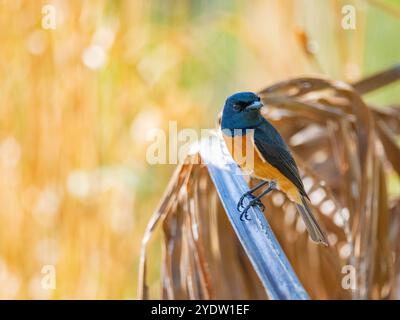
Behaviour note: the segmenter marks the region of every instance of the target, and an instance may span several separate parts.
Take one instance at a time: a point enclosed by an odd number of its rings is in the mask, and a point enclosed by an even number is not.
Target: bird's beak
[[[263,103],[260,101],[254,101],[254,102],[246,107],[246,110],[257,110],[261,109],[262,106],[263,108]]]

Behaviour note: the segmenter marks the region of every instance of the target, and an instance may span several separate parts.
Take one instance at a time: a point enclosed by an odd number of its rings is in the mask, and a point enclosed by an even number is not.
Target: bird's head
[[[233,129],[240,129],[251,128],[257,126],[263,119],[260,113],[260,110],[263,106],[260,97],[254,93],[250,92],[240,92],[232,95],[226,100],[223,111],[221,125],[222,128]]]

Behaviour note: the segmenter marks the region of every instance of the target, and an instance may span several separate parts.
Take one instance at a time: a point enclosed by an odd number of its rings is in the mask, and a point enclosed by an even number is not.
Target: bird
[[[310,201],[300,177],[298,168],[289,148],[277,130],[261,113],[261,109],[265,107],[259,96],[252,92],[237,92],[226,99],[220,124],[223,138],[232,157],[242,169],[261,181],[260,183],[241,196],[237,205],[241,220],[249,220],[248,209],[253,206],[258,206],[261,210],[265,209],[260,199],[265,196],[273,190],[278,190],[284,193],[289,200],[295,203],[311,238],[315,242],[328,246],[328,241],[325,233],[314,216],[310,207]],[[257,197],[252,193],[267,185],[269,186]],[[247,206],[243,206],[245,198],[249,200]]]

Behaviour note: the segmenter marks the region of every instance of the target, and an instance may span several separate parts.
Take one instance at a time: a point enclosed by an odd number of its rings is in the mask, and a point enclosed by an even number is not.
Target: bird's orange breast
[[[244,135],[239,135],[231,136],[223,134],[224,139],[228,149],[236,163],[241,167],[244,172],[263,180],[274,180],[277,184],[277,188],[286,194],[290,200],[301,204],[301,198],[297,187],[285,176],[276,168],[269,163],[258,150],[254,143],[253,133],[251,132]]]

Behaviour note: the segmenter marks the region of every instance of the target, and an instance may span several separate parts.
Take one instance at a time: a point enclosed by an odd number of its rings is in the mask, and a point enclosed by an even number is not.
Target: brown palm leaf
[[[274,124],[291,147],[301,171],[306,190],[310,196],[314,211],[327,231],[330,247],[319,246],[310,241],[302,221],[296,213],[296,208],[277,191],[264,199],[266,217],[301,282],[311,298],[318,299],[377,299],[398,298],[400,266],[399,258],[400,250],[400,198],[398,194],[390,195],[387,190],[388,176],[400,174],[400,150],[395,138],[400,131],[400,109],[396,107],[382,110],[367,106],[360,95],[399,79],[398,67],[362,81],[352,86],[343,82],[320,78],[298,78],[278,83],[260,91],[260,96],[268,107],[264,116]],[[215,187],[204,164],[199,164],[199,154],[188,155],[186,163],[178,167],[158,209],[154,214],[145,235],[141,260],[140,289],[139,298],[149,298],[146,281],[147,244],[158,224],[162,224],[163,240],[163,254],[161,278],[162,299],[264,299],[268,297],[261,283],[228,220]],[[342,284],[348,268],[355,271],[356,286],[353,291]]]

